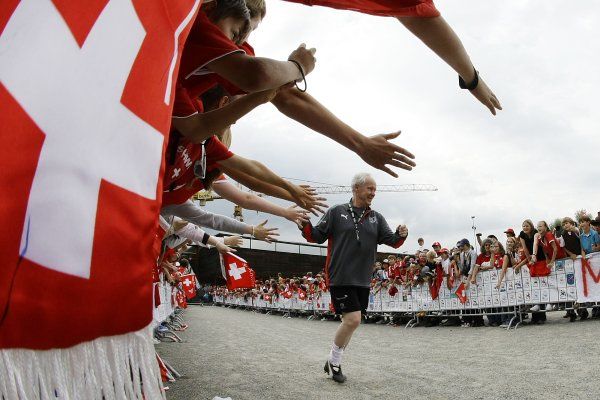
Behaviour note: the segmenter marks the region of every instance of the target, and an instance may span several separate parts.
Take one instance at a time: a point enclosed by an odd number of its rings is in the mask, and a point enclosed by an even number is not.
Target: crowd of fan
[[[459,240],[451,249],[445,248],[438,242],[432,243],[432,249],[425,248],[423,238],[418,239],[419,248],[413,255],[390,255],[374,264],[371,285],[371,289],[374,294],[385,290],[393,297],[398,291],[398,287],[408,288],[425,284],[438,279],[450,289],[458,282],[465,282],[466,287],[475,283],[477,274],[481,271],[496,269],[500,271],[499,277],[496,287],[500,288],[507,269],[512,267],[517,274],[525,265],[531,271],[536,268],[546,268],[546,274],[552,269],[556,260],[569,257],[575,259],[600,250],[600,211],[596,220],[587,215],[580,216],[579,223],[569,217],[563,218],[560,225],[551,230],[545,221],[539,221],[535,227],[531,220],[523,220],[521,232],[517,235],[514,230],[509,228],[504,232],[506,236],[504,243],[492,234],[482,240],[482,234],[477,234],[477,241],[481,250],[478,254],[468,239]],[[290,298],[297,293],[301,300],[309,295],[318,295],[327,290],[324,271],[315,275],[310,272],[301,277],[285,278],[279,273],[278,277],[256,282],[254,289],[239,289],[231,291],[224,287],[216,287],[214,292],[216,296],[232,295],[246,299],[250,298],[268,301],[281,297]],[[468,316],[463,318],[429,319],[428,324],[433,325],[441,322],[445,325],[484,326],[483,316]],[[543,324],[546,319],[545,311],[555,310],[554,305],[545,305],[545,310],[541,309],[542,305],[531,307],[533,324]],[[576,305],[577,312],[570,308],[565,315],[571,322],[576,320],[578,315],[583,321],[589,317],[589,313],[585,305]],[[488,315],[488,325],[506,327],[506,316]],[[592,318],[600,317],[600,308],[592,308]],[[396,325],[398,320],[379,319]],[[539,271],[542,276],[545,271]]]

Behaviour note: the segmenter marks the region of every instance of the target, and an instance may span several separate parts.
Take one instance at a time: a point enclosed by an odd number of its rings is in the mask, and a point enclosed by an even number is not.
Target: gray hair
[[[373,179],[371,175],[365,172],[362,172],[357,174],[352,178],[351,185],[352,189],[364,185],[367,179],[369,178]]]

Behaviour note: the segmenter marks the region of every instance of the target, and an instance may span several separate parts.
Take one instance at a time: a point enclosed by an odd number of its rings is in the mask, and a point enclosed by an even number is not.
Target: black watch
[[[479,76],[478,72],[474,67],[473,69],[475,74],[473,79],[468,85],[464,80],[459,74],[459,87],[462,89],[473,90],[478,87],[479,80]]]

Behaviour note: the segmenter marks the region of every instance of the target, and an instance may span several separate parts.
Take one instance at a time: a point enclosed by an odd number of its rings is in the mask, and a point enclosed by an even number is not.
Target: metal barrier
[[[412,318],[406,326],[413,326],[424,316],[446,318],[502,315],[511,316],[508,328],[517,327],[522,321],[522,315],[536,305],[543,311],[572,310],[577,302],[586,307],[595,307],[600,305],[600,253],[592,253],[586,257],[587,267],[579,256],[575,261],[570,259],[557,260],[549,276],[532,277],[527,267],[523,267],[518,273],[509,268],[502,282],[498,285],[500,270],[479,271],[475,283],[469,284],[466,293],[467,300],[462,303],[455,292],[461,283],[467,285],[467,282],[455,282],[454,287],[448,288],[443,281],[437,298],[433,299],[427,284],[413,287],[397,286],[398,292],[392,296],[386,291],[371,292],[367,311],[367,315],[378,315],[391,316],[401,314]],[[332,313],[330,306],[331,300],[328,291],[317,295],[310,295],[304,300],[299,300],[297,293],[290,299],[279,297],[266,301],[262,298],[247,297],[243,299],[232,294],[225,296],[215,296],[215,303],[290,314],[294,312],[320,315]]]

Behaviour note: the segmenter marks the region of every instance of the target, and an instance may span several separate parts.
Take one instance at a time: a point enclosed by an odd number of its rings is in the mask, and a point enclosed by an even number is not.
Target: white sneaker
[[[540,311],[540,307],[539,305],[535,305],[529,309],[531,310],[529,311],[536,312]]]
[[[508,325],[506,324],[502,324],[498,326],[501,328],[508,328]]]
[[[553,305],[551,304],[546,304],[545,311],[553,311]]]

